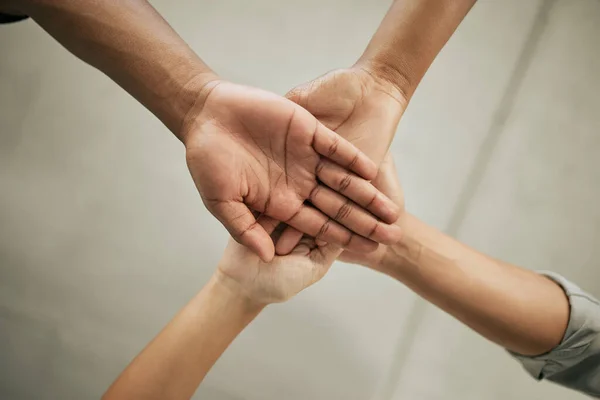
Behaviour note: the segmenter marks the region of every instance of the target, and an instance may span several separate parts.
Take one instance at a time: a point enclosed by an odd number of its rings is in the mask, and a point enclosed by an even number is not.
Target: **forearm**
[[[211,71],[146,0],[113,1],[109,0],[23,0],[18,2],[4,1],[5,7],[11,7],[33,18],[36,22],[76,56],[105,73],[151,111],[177,136],[184,116],[197,98],[199,88],[209,80],[214,79]]]
[[[390,82],[409,100],[432,62],[471,8],[476,0],[395,0],[357,65],[364,66],[373,71],[380,77]]]
[[[425,224],[407,213],[399,222],[406,236],[402,242],[390,248],[380,265],[381,271],[399,280],[427,300],[455,317],[488,339],[512,351],[527,355],[535,355],[549,351],[561,342],[569,319],[569,304],[566,295],[556,283],[536,273],[495,260],[475,251]]]
[[[103,399],[189,399],[210,369],[223,352],[235,338],[258,314],[262,308],[249,301],[236,287],[228,285],[226,280],[220,279],[215,275],[196,297],[190,301],[150,344],[135,358],[104,395]]]

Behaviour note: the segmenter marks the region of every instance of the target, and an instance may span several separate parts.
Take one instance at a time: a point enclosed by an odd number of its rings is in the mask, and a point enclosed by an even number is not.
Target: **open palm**
[[[376,249],[377,242],[388,243],[397,240],[398,231],[395,226],[380,222],[376,217],[391,223],[397,219],[397,207],[363,178],[373,179],[378,168],[366,155],[319,122],[307,111],[289,100],[265,91],[225,82],[213,82],[187,120],[185,139],[188,167],[206,206],[225,226],[236,240],[254,250],[264,260],[270,260],[275,252],[270,235],[257,223],[251,211],[256,211],[283,222],[313,237],[357,251],[371,251]],[[361,191],[350,190],[341,195],[337,192],[339,183],[350,179],[358,181],[362,184]]]

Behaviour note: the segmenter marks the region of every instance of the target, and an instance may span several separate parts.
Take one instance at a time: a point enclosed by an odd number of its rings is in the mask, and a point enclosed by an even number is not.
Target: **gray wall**
[[[185,168],[183,148],[158,121],[108,79],[76,60],[30,21],[0,28],[0,359],[0,399],[96,399],[126,364],[209,278],[228,236],[204,209]],[[437,59],[421,85],[402,122],[393,148],[411,212],[492,256],[537,269],[550,269],[563,273],[600,296],[600,274],[597,266],[600,211],[597,198],[600,190],[600,2],[594,0],[481,0]],[[400,284],[362,268],[339,263],[321,282],[285,305],[270,307],[238,338],[209,375],[196,397],[216,400],[335,399],[418,400],[547,399],[582,398],[549,384],[534,382],[502,351],[419,299]],[[307,0],[300,2],[226,0],[162,2],[152,2],[202,57],[226,78],[284,93],[294,85],[355,61],[389,6],[384,0]]]

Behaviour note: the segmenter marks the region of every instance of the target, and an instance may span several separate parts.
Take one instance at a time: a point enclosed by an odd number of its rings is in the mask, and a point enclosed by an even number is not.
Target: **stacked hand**
[[[377,79],[374,75],[363,69],[347,69],[333,72],[292,90],[287,97],[311,112],[323,124],[354,144],[380,166],[376,177],[370,184],[336,165],[328,165],[337,175],[340,181],[330,183],[331,187],[343,195],[353,194],[374,188],[382,192],[386,201],[393,202],[398,216],[404,211],[403,196],[392,158],[386,152],[406,105],[401,95],[385,82]],[[325,243],[322,237],[316,240],[294,228],[271,218],[260,216],[257,224],[268,233],[276,244],[277,254],[271,263],[262,261],[252,252],[231,240],[217,271],[218,278],[232,283],[251,300],[260,304],[265,304],[284,301],[323,277],[337,256],[344,261],[360,264],[376,268],[389,250],[389,246],[380,246],[374,251],[369,252],[354,248],[343,251],[337,246]],[[338,221],[344,225],[347,221],[342,218]]]
[[[274,246],[268,231],[257,221],[251,212],[258,212],[290,226],[316,239],[360,252],[375,251],[378,243],[393,243],[399,239],[399,229],[392,223],[398,218],[398,207],[365,179],[373,179],[377,173],[377,165],[349,142],[320,122],[304,108],[289,100],[261,90],[215,80],[205,84],[184,123],[182,137],[186,145],[188,166],[204,202],[209,210],[224,224],[234,239],[253,250],[265,261],[271,260],[274,254]],[[373,129],[392,129],[393,122],[385,121],[385,125],[359,126],[360,118],[366,118],[371,110],[379,117],[386,117],[386,111],[369,104],[355,114],[344,108],[339,115],[331,114],[326,124],[338,124],[340,129],[348,127],[355,137],[368,137]],[[358,87],[352,87],[348,98],[342,98],[344,105],[354,107],[350,102],[360,102]],[[339,95],[333,86],[329,98],[334,99]],[[384,142],[375,146],[385,151],[388,144]],[[305,92],[298,92],[301,99]]]
[[[357,66],[350,69],[336,70],[312,81],[292,89],[286,97],[302,106],[316,117],[326,126],[356,146],[378,165],[382,162],[408,102],[396,87],[378,76],[366,66]],[[292,226],[286,229],[277,243],[276,249],[278,254],[288,254],[302,237],[302,233]],[[334,188],[342,194],[364,191],[364,182],[349,176],[340,180]]]
[[[375,251],[370,253],[345,251],[340,255],[339,247],[330,244],[318,243],[304,234],[288,255],[275,257],[271,262],[265,262],[248,249],[232,240],[227,247],[216,273],[218,279],[235,288],[253,303],[261,306],[285,301],[316,282],[324,276],[337,257],[346,262],[360,264],[377,270],[383,259],[390,250],[390,246],[381,246]],[[403,196],[392,158],[388,154],[382,163],[377,177],[373,182],[378,189],[395,201],[399,207],[403,209]],[[260,216],[257,221],[276,242],[283,227],[279,222],[268,217]]]

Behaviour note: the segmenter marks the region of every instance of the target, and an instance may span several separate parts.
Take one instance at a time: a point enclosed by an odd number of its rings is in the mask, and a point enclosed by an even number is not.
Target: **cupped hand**
[[[287,256],[276,256],[269,262],[265,262],[247,248],[230,239],[229,243],[220,262],[215,276],[232,288],[239,291],[256,305],[263,306],[272,303],[278,303],[286,301],[304,289],[320,280],[327,272],[339,253],[339,247],[331,245],[317,246],[314,240],[305,236]],[[260,216],[257,223],[276,240],[278,234],[277,230],[280,223],[269,217]]]
[[[310,82],[301,85],[291,90],[286,97],[300,105],[316,117],[324,125],[349,141],[379,165],[387,152],[408,102],[404,95],[393,85],[365,66],[358,65],[348,69],[335,70]],[[276,254],[287,254],[302,237],[302,233],[290,226],[282,235],[276,246]],[[332,187],[342,194],[363,190],[363,183],[350,176],[340,180]]]

